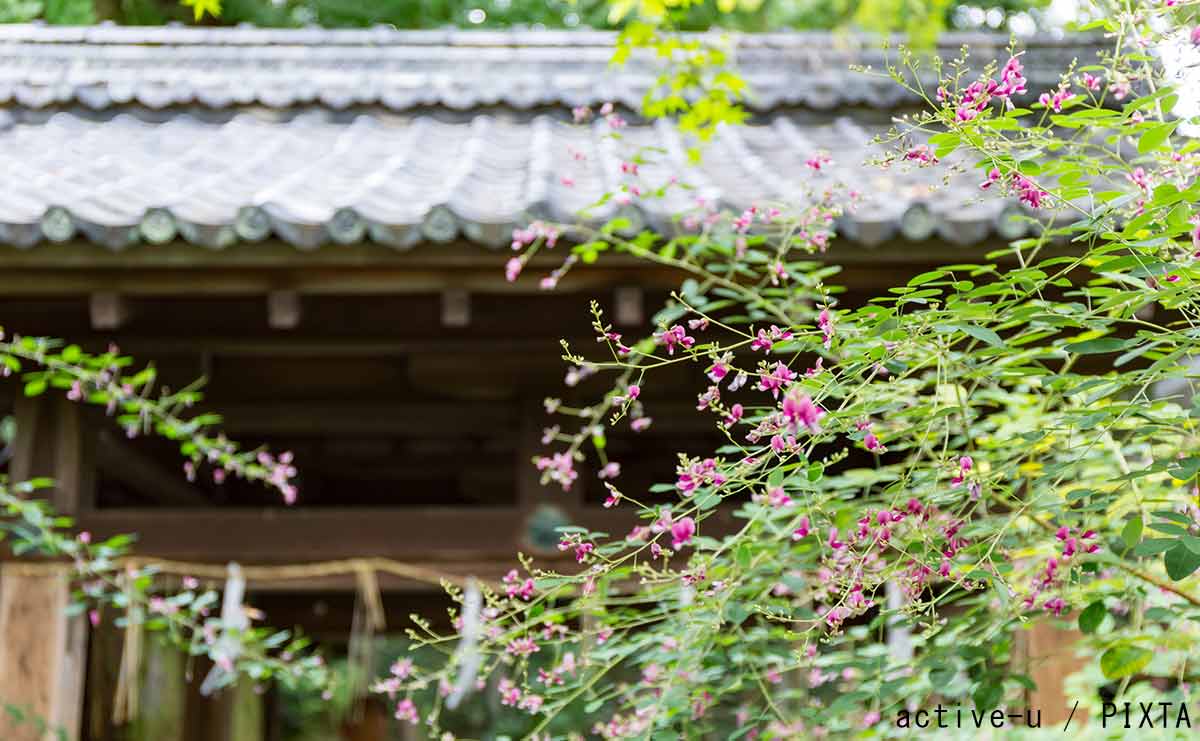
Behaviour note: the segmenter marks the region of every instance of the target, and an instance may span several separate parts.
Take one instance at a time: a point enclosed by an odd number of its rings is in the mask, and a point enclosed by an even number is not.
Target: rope
[[[355,576],[357,585],[363,585],[364,574],[372,575],[366,580],[366,585],[372,585],[374,574],[388,574],[413,581],[439,586],[449,583],[464,589],[470,579],[428,568],[384,558],[357,558],[307,563],[243,566],[242,570],[247,581],[286,581],[345,575]],[[117,563],[137,568],[152,567],[160,573],[211,579],[225,579],[227,567],[217,564],[180,561],[141,556],[118,558]],[[59,562],[5,562],[3,568],[11,573],[33,575],[68,572],[72,569],[71,563]]]

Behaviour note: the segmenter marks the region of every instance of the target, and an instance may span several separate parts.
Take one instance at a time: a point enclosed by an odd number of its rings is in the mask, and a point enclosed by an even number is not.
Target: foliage
[[[157,577],[157,568],[130,560],[133,536],[121,535],[96,543],[88,532],[74,532],[71,518],[58,515],[38,494],[54,484],[45,478],[14,482],[0,475],[0,536],[15,556],[55,561],[42,567],[66,566],[73,590],[72,614],[86,613],[94,626],[107,616],[118,626],[139,626],[194,656],[207,656],[219,667],[212,677],[211,689],[227,686],[241,676],[324,692],[331,679],[321,657],[310,649],[308,640],[289,632],[251,625],[254,610],[241,604],[240,590],[226,590],[224,606],[216,589],[202,588],[199,580],[185,576],[181,589]],[[48,338],[16,336],[0,343],[0,376],[21,375],[26,396],[37,396],[55,389],[72,401],[102,406],[131,437],[148,433],[179,443],[187,476],[194,477],[202,466],[216,479],[235,476],[272,486],[289,502],[296,495],[289,453],[276,456],[263,449],[246,450],[211,429],[221,420],[215,415],[186,413],[201,398],[197,385],[176,391],[158,387],[153,366],[132,370],[133,360],[111,347],[103,354],[90,354],[75,345]],[[9,709],[16,716],[22,709]]]
[[[191,480],[204,467],[217,482],[230,475],[263,483],[277,490],[289,505],[296,499],[296,488],[293,482],[296,473],[289,451],[276,456],[263,449],[246,450],[213,429],[222,421],[216,414],[187,414],[201,398],[199,382],[183,389],[173,390],[158,385],[156,372],[152,364],[130,373],[133,361],[112,344],[104,354],[90,354],[75,344],[66,344],[53,338],[16,336],[4,342],[4,332],[0,329],[0,378],[22,373],[24,394],[29,397],[38,396],[52,389],[61,390],[70,400],[104,407],[130,438],[150,433],[179,443],[186,475]]]
[[[441,0],[227,0],[125,0],[101,5],[94,0],[0,0],[0,22],[22,22],[41,17],[51,23],[92,23],[98,15],[129,24],[161,24],[170,21],[196,22],[206,15],[208,22],[249,23],[270,28],[316,24],[328,27],[360,27],[386,23],[401,28],[479,27],[496,29],[523,26],[554,28],[608,28],[635,14],[657,21],[668,16],[675,28],[692,31],[720,27],[743,31],[856,27],[869,30],[931,33],[943,27],[972,27],[981,25],[966,9],[998,10],[982,24],[998,28],[1014,17],[1037,19],[1046,0],[1002,0],[998,2],[950,2],[946,0],[869,0],[863,3],[846,0],[714,0],[705,3],[688,0]]]
[[[255,682],[276,680],[286,685],[323,690],[329,678],[322,658],[309,650],[309,641],[290,632],[250,626],[251,609],[238,604],[221,606],[219,592],[202,587],[198,580],[185,576],[180,590],[171,590],[155,580],[157,569],[128,562],[133,536],[120,535],[95,543],[87,532],[72,533],[72,519],[57,515],[46,502],[32,497],[54,483],[44,478],[11,484],[0,478],[0,531],[14,555],[70,559],[69,573],[74,589],[73,615],[86,612],[93,626],[100,624],[106,610],[113,611],[117,627],[140,626],[185,651],[190,656],[208,656],[217,667],[212,689],[228,686],[244,675]]]
[[[635,512],[637,525],[625,536],[562,527],[560,547],[580,565],[560,572],[524,566],[506,576],[504,592],[482,590],[482,610],[459,591],[458,635],[436,636],[420,621],[409,637],[450,657],[443,664],[395,672],[380,685],[396,703],[397,717],[440,729],[453,687],[471,686],[531,715],[533,735],[674,738],[708,736],[781,738],[897,734],[905,711],[938,703],[1015,710],[1031,682],[1014,658],[1013,637],[1031,623],[1075,618],[1102,683],[1118,697],[1134,699],[1149,683],[1176,702],[1186,696],[1189,660],[1200,641],[1200,506],[1199,399],[1155,394],[1162,382],[1194,387],[1200,269],[1200,145],[1177,134],[1177,97],[1148,50],[1165,39],[1200,45],[1195,2],[1111,11],[1096,23],[1114,42],[1101,64],[1062,69],[1062,85],[1027,106],[1021,53],[969,75],[964,60],[931,60],[905,50],[885,74],[924,98],[926,109],[896,125],[880,167],[978,171],[981,196],[1019,200],[1030,236],[984,256],[923,273],[856,308],[838,304],[837,268],[811,255],[837,249],[833,225],[853,205],[855,184],[829,181],[826,153],[812,152],[808,203],[758,204],[734,214],[703,202],[679,216],[676,234],[637,233],[620,217],[601,227],[538,223],[516,232],[507,277],[516,279],[533,254],[573,241],[562,265],[541,282],[550,289],[569,271],[620,252],[690,275],[655,318],[655,335],[628,341],[612,329],[598,303],[592,310],[597,349],[563,351],[576,376],[604,380],[605,392],[584,408],[547,398],[549,453],[534,460],[547,485],[574,487],[587,450],[611,493],[607,505]],[[650,425],[659,370],[676,364],[709,380],[696,405],[726,438],[719,450],[680,452],[675,479],[644,492],[621,489],[619,464],[605,452],[609,429]],[[638,167],[657,155],[650,151],[622,164],[623,184],[596,206],[661,196],[686,184],[686,171],[663,183],[642,180]],[[912,652],[887,646],[885,636],[901,627],[911,631]],[[565,731],[556,724],[562,713],[581,711],[590,719]],[[605,107],[612,137],[625,123]],[[653,493],[673,495],[670,506],[648,502]]]

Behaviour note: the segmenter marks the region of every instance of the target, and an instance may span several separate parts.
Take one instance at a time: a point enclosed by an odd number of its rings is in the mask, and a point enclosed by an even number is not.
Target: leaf
[[[1145,154],[1161,147],[1179,124],[1179,120],[1175,120],[1153,126],[1147,129],[1139,138],[1137,147],[1139,154]]]
[[[972,696],[976,710],[983,712],[989,710],[998,706],[1003,694],[1003,688],[1001,682],[994,680],[988,680],[980,683],[976,688]]]
[[[1001,337],[994,331],[988,328],[975,325],[965,324],[956,324],[955,327],[965,333],[994,347],[1003,347],[1004,343]]]
[[[1108,649],[1102,655],[1100,659],[1101,670],[1107,679],[1118,679],[1135,674],[1148,665],[1153,657],[1153,652],[1136,646],[1124,645],[1119,645]]]
[[[192,7],[195,21],[199,21],[207,14],[215,18],[219,16],[221,12],[221,0],[180,0],[183,5]]]
[[[1118,338],[1108,337],[1067,344],[1063,349],[1076,354],[1100,354],[1114,352],[1124,349],[1128,341]]]
[[[1107,615],[1107,611],[1102,601],[1097,601],[1092,603],[1079,614],[1078,621],[1080,631],[1086,634],[1090,634],[1095,633]]]
[[[28,397],[33,397],[41,394],[47,389],[47,384],[45,380],[41,379],[36,379],[25,384],[24,389],[24,395]]]
[[[96,17],[93,0],[46,0],[44,12],[46,23],[62,25],[90,25],[96,23]]]
[[[1143,527],[1141,517],[1135,516],[1128,521],[1123,528],[1120,536],[1128,548],[1132,548],[1136,546],[1141,538]]]
[[[1150,538],[1143,541],[1136,546],[1133,551],[1133,555],[1140,557],[1157,555],[1170,549],[1176,544],[1177,540],[1166,538]]]
[[[1164,563],[1168,576],[1174,581],[1179,581],[1188,577],[1200,567],[1200,556],[1181,542],[1165,552],[1164,557]]]

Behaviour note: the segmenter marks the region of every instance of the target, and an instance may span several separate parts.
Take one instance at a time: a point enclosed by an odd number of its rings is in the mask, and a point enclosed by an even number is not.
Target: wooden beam
[[[422,437],[452,437],[492,430],[496,434],[517,427],[516,411],[512,404],[492,402],[474,402],[462,405],[461,414],[452,406],[440,403],[420,403],[306,402],[299,403],[282,402],[222,405],[218,410],[223,418],[222,429],[232,436],[261,435],[318,435],[324,437],[343,435],[365,438],[377,435],[408,435]]]
[[[163,469],[158,463],[108,431],[101,431],[98,435],[96,454],[96,465],[109,476],[126,484],[153,502],[161,502],[175,506],[204,506],[212,503],[199,489],[188,485],[181,472],[174,472]]]
[[[280,330],[291,330],[299,326],[302,314],[302,308],[298,292],[290,290],[278,290],[269,292],[267,296],[268,325],[271,329]]]
[[[415,507],[411,508],[175,509],[101,509],[80,516],[77,524],[101,538],[123,533],[136,533],[138,555],[212,563],[234,560],[244,564],[295,563],[378,556],[408,562],[478,562],[497,557],[508,564],[524,544],[525,514],[515,508],[469,507]],[[572,518],[576,524],[619,537],[640,522],[631,508],[605,509],[597,507],[579,511]],[[729,511],[719,507],[715,516],[703,524],[704,534],[718,536],[729,532],[738,524]]]

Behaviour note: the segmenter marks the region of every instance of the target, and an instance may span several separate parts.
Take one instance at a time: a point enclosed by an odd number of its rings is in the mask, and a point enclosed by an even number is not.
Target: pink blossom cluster
[[[570,452],[558,452],[548,456],[539,456],[534,459],[534,466],[543,473],[543,482],[550,481],[558,483],[564,491],[569,490],[579,475],[575,467],[574,458]]]
[[[676,487],[683,497],[689,497],[699,488],[705,486],[721,487],[727,480],[727,476],[719,470],[717,461],[713,457],[682,462],[676,469],[677,476]]]

